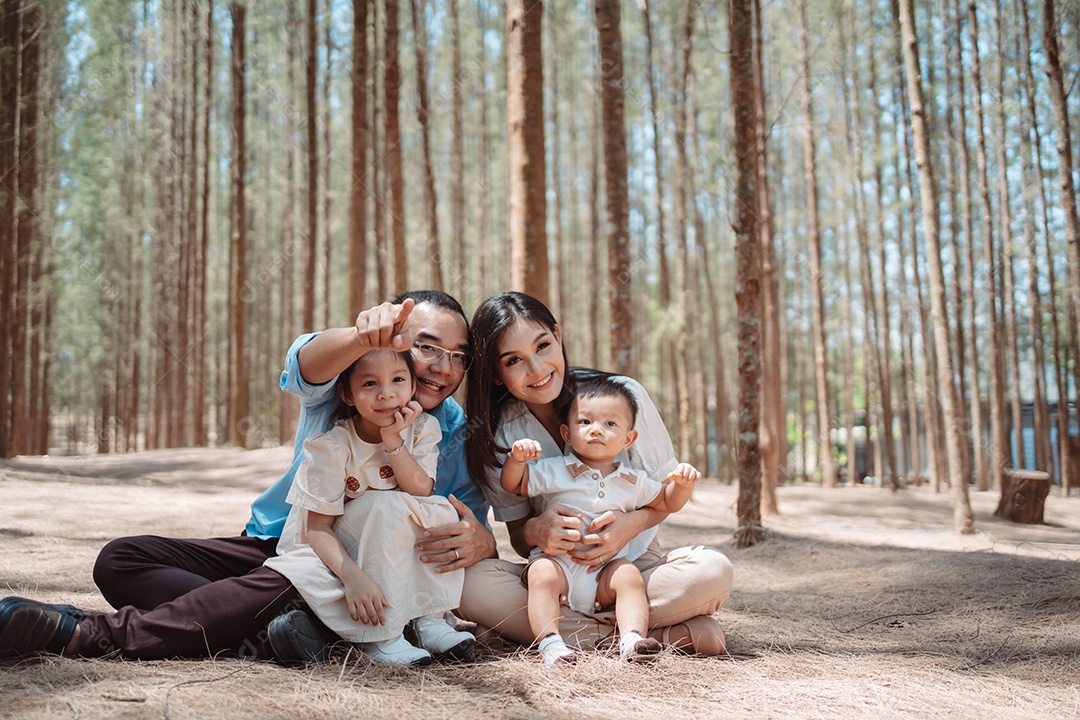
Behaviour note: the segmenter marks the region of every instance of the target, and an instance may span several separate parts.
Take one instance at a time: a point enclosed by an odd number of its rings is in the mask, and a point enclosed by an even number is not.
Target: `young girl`
[[[557,457],[566,453],[560,431],[578,378],[598,371],[570,370],[557,321],[545,305],[529,295],[511,292],[490,297],[474,312],[471,330],[473,358],[468,377],[467,411],[471,429],[465,446],[471,476],[485,490],[497,519],[506,523],[516,550],[524,557],[536,546],[549,555],[568,555],[575,564],[596,569],[625,550],[643,575],[648,591],[650,636],[686,651],[712,656],[724,652],[724,635],[712,615],[729,597],[733,572],[730,561],[716,549],[697,546],[662,552],[645,531],[657,525],[666,515],[650,508],[604,513],[581,535],[579,517],[556,506],[546,509],[540,500],[507,494],[499,484],[500,471],[514,442],[528,437],[541,443],[543,457]],[[527,616],[528,594],[519,581],[524,566],[502,560],[484,560],[468,568],[459,614],[521,643],[535,640]],[[640,438],[618,458],[662,483],[678,463],[661,417],[642,386],[629,377],[612,377],[630,390],[640,406],[636,426]],[[607,637],[614,619],[608,612],[582,613],[563,607],[560,625],[569,642],[588,649]]]
[[[463,579],[460,573],[438,573],[418,559],[412,547],[425,529],[457,520],[457,512],[444,497],[431,497],[441,434],[438,423],[412,399],[416,385],[409,354],[378,350],[366,353],[339,377],[340,418],[330,431],[310,438],[305,444],[305,459],[287,496],[292,507],[278,545],[279,555],[264,563],[289,579],[323,623],[345,640],[360,643],[361,650],[375,661],[419,666],[433,661],[430,652],[410,644],[403,636],[404,625],[416,617],[416,631],[435,652],[471,657],[474,636],[454,630],[443,619],[443,613],[458,606]]]
[[[542,499],[546,505],[561,504],[581,513],[581,534],[602,513],[615,510],[626,512],[645,507],[671,513],[683,508],[701,472],[682,462],[668,475],[666,484],[658,483],[645,473],[616,461],[616,456],[634,444],[637,402],[625,386],[608,377],[597,377],[577,384],[576,392],[560,434],[572,451],[563,456],[541,459],[542,447],[535,439],[516,440],[499,477],[503,489],[518,495]],[[659,640],[643,637],[648,627],[648,598],[643,577],[625,548],[595,573],[570,561],[566,555],[549,556],[535,547],[521,579],[529,587],[528,608],[530,623],[546,666],[576,660],[576,654],[568,648],[559,632],[560,605],[586,613],[614,606],[620,638],[619,648],[621,660],[652,661],[662,648]]]

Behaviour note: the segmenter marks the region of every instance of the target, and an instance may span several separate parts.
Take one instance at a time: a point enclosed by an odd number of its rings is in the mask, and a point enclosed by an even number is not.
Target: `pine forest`
[[[297,402],[277,388],[285,350],[299,333],[352,324],[357,313],[411,288],[443,288],[471,311],[492,293],[521,289],[545,301],[559,319],[572,362],[637,377],[657,401],[678,452],[710,476],[739,484],[739,543],[759,540],[762,517],[779,511],[775,488],[785,483],[929,485],[954,495],[955,529],[972,531],[968,492],[1016,493],[1040,477],[1055,494],[1080,484],[1080,336],[1080,222],[1077,207],[1080,153],[1080,4],[1072,0],[691,0],[684,2],[469,0],[1,0],[0,16],[0,455],[110,453],[197,446],[265,447],[291,441]]]

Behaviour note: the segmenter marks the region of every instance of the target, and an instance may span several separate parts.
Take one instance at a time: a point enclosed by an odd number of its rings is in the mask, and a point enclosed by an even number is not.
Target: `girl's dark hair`
[[[330,423],[333,424],[341,420],[353,418],[358,414],[355,407],[346,403],[343,398],[343,393],[348,391],[348,384],[356,367],[365,356],[361,356],[339,375],[335,383],[335,391],[337,395],[337,404],[330,418]],[[410,376],[415,380],[415,369],[410,350],[394,353],[403,359],[408,369]],[[383,350],[371,351],[374,352],[391,352]]]
[[[501,466],[496,453],[508,453],[509,449],[500,446],[494,438],[507,402],[513,397],[505,387],[496,384],[499,357],[498,346],[505,331],[519,320],[533,322],[555,333],[557,321],[549,309],[540,301],[526,294],[515,292],[507,292],[487,298],[474,313],[470,336],[474,359],[469,369],[466,399],[466,413],[469,419],[469,428],[465,446],[467,467],[474,484],[483,489],[487,482],[487,470]],[[564,364],[567,370],[560,395],[555,401],[555,408],[560,416],[564,415],[574,395],[574,379],[569,373],[565,342],[562,346]]]
[[[406,299],[412,299],[416,304],[427,303],[440,307],[460,315],[465,322],[467,333],[469,328],[469,319],[459,302],[447,293],[439,290],[412,290],[400,294],[391,301],[395,304],[400,304]]]

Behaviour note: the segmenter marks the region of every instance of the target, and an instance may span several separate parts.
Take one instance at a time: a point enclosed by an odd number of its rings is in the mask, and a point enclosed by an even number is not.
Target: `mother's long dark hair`
[[[473,482],[483,489],[487,481],[487,470],[501,466],[496,453],[508,453],[509,449],[500,446],[494,438],[505,407],[512,397],[504,385],[496,385],[499,357],[498,346],[505,331],[520,319],[533,322],[555,333],[557,321],[551,312],[542,302],[531,296],[517,292],[507,292],[487,298],[475,312],[470,330],[473,359],[469,372],[466,399],[466,412],[469,419],[465,451],[468,470]],[[563,358],[566,369],[561,393],[555,402],[557,411],[562,414],[572,399],[574,382],[570,375],[565,346],[563,343]]]

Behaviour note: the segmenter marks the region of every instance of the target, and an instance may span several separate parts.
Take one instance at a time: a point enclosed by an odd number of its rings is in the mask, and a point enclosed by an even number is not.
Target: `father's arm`
[[[414,304],[413,299],[407,299],[401,304],[384,303],[359,313],[354,326],[328,329],[318,335],[300,349],[298,359],[301,375],[308,384],[321,385],[334,379],[369,350],[380,348],[400,351],[408,349],[411,342],[407,329],[407,321]]]

